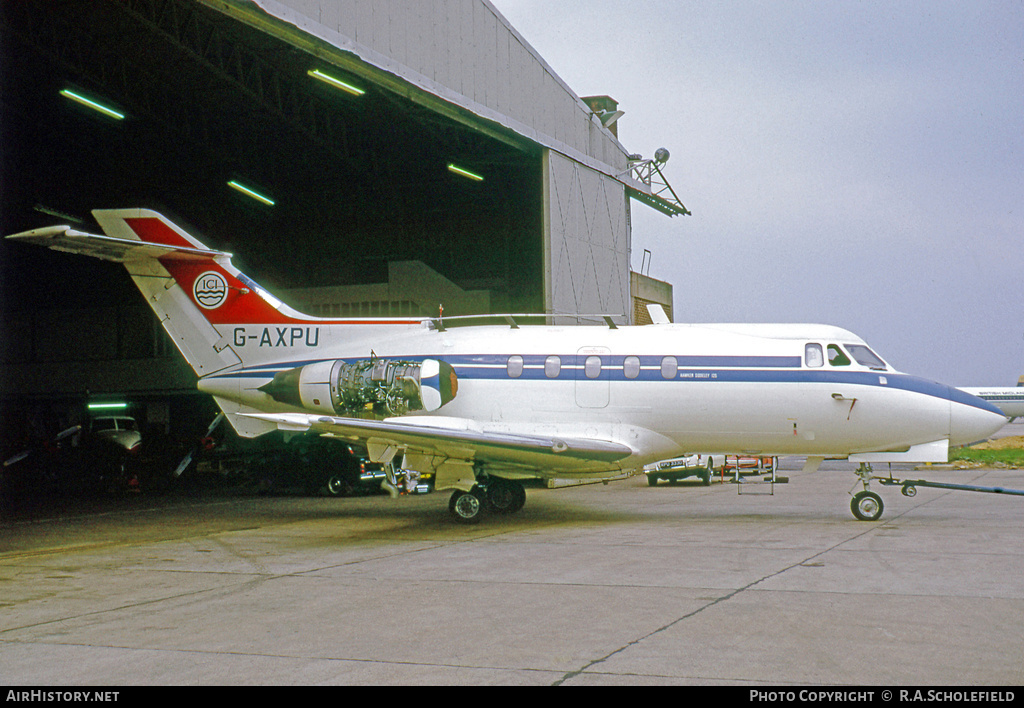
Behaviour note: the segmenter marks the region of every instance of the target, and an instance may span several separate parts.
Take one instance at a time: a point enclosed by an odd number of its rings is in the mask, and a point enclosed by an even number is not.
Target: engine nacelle
[[[456,373],[449,363],[433,359],[415,361],[382,358],[324,361],[277,373],[273,380],[259,389],[272,397],[275,401],[307,410],[335,415],[385,417],[403,415],[412,411],[434,411],[446,404],[457,395],[458,383]]]

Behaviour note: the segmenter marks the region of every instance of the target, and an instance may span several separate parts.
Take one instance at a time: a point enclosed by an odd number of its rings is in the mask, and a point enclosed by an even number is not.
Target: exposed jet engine
[[[457,393],[458,383],[455,371],[447,362],[427,358],[421,362],[373,357],[369,359],[323,361],[276,373],[273,380],[259,388],[278,402],[328,414],[361,417],[370,412],[376,417],[400,416],[412,411],[434,411],[452,400]]]

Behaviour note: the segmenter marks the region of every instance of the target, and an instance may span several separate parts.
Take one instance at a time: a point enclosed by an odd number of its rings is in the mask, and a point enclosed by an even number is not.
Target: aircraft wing
[[[59,251],[86,255],[113,262],[125,263],[141,257],[149,257],[158,258],[173,254],[180,259],[226,257],[231,257],[228,253],[206,249],[153,243],[137,240],[116,238],[77,231],[66,225],[36,229],[8,236],[6,238],[44,246]]]
[[[484,430],[473,421],[461,418],[435,417],[390,418],[382,421],[295,413],[246,413],[242,415],[273,423],[281,430],[298,432],[311,431],[360,441],[367,445],[374,459],[374,449],[395,448],[465,462],[486,462],[498,467],[526,468],[537,472],[538,476],[550,477],[559,472],[578,474],[596,473],[619,469],[618,463],[633,454],[632,448],[617,442],[588,438],[578,438],[500,431]]]

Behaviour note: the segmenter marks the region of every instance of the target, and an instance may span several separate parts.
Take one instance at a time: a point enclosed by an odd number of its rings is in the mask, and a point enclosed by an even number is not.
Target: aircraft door
[[[577,353],[576,360],[575,393],[577,405],[584,408],[602,408],[607,406],[609,402],[610,372],[610,351],[605,347],[594,346],[580,348]]]

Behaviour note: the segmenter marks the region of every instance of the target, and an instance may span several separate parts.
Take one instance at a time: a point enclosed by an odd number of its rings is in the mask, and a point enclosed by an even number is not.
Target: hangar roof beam
[[[205,83],[189,86],[190,93],[218,94],[228,90],[240,92],[267,114],[287,123],[321,149],[349,160],[345,116],[314,93],[302,90],[282,75],[282,69],[246,41],[240,41],[232,21],[224,20],[200,5],[169,0],[125,0],[111,3],[82,3],[54,6],[43,22],[34,16],[41,9],[38,3],[4,3],[3,14],[16,13],[21,17],[4,25],[37,53],[51,57],[85,85],[108,87],[109,92],[122,98],[131,114],[157,123],[164,129],[179,135],[182,142],[203,144],[205,151],[219,153],[232,143],[223,133],[237,124],[209,110],[193,110],[191,103],[181,101],[181,87],[169,85],[166,75],[155,75],[144,65],[132,60],[137,54],[123,45],[146,43],[146,53],[159,56],[166,66],[185,64],[201,68],[207,77]],[[84,40],[85,35],[75,28],[83,26],[124,28]],[[196,72],[178,72],[195,82]],[[224,100],[223,105],[238,105]],[[149,31],[140,33],[140,25]],[[206,102],[208,108],[218,102]]]
[[[464,94],[457,83],[450,87],[393,57],[342,33],[337,24],[320,24],[306,6],[282,0],[199,0],[214,9],[249,25],[270,36],[276,37],[319,60],[373,83],[385,91],[422,107],[427,111],[528,154],[546,147],[622,183],[630,196],[670,216],[690,214],[672,190],[658,166],[638,170],[622,169],[628,161],[625,150],[618,141],[613,120],[622,112],[596,113],[566,85],[486,0],[483,14],[492,13],[496,23],[504,26],[524,52],[533,55],[547,80],[534,87],[547,90],[537,101],[552,100],[553,94],[562,106],[565,100],[557,86],[607,135],[612,146],[608,151],[594,153],[549,125],[537,124],[526,114],[504,111],[483,99]],[[400,3],[382,3],[383,15],[392,7],[406,7]],[[464,12],[461,17],[472,24],[474,13]],[[417,13],[406,8],[405,13],[415,20]],[[473,41],[465,38],[465,23],[459,41]],[[477,75],[486,74],[486,68],[477,71]]]
[[[534,151],[533,143],[514,132],[497,125],[468,110],[419,87],[405,78],[370,63],[354,52],[335,45],[269,13],[257,3],[222,2],[213,0],[199,0],[214,9],[249,25],[273,37],[278,38],[320,60],[331,64],[345,71],[364,78],[378,86],[444,117],[465,126],[515,149],[528,153]]]
[[[232,22],[215,22],[197,5],[183,5],[172,0],[134,0],[130,2],[115,3],[136,19],[167,39],[193,60],[220,79],[240,90],[269,113],[287,122],[320,147],[345,158],[345,125],[337,116],[337,111],[325,105],[315,95],[296,89],[294,82],[283,79],[278,65],[266,58],[265,54],[232,35]]]

